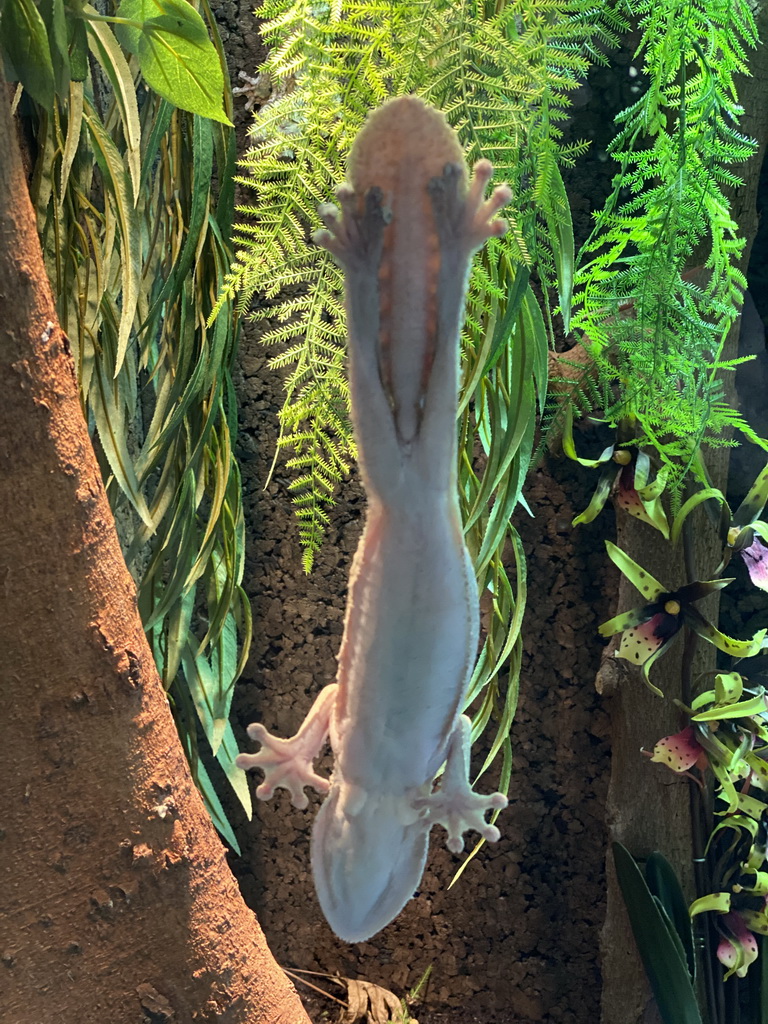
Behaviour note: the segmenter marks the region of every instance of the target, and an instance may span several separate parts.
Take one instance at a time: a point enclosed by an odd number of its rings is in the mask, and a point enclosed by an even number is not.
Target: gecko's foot
[[[464,848],[463,833],[471,829],[480,833],[485,840],[493,843],[499,839],[500,834],[496,826],[485,821],[485,814],[490,811],[503,809],[508,803],[507,798],[500,792],[484,795],[473,792],[469,779],[469,760],[471,740],[471,723],[467,716],[461,714],[450,738],[445,768],[438,791],[417,798],[412,802],[415,810],[425,810],[428,822],[442,824],[448,834],[447,846],[453,853],[460,853]]]
[[[501,837],[498,828],[485,820],[485,815],[488,811],[499,810],[507,806],[507,798],[499,792],[485,795],[474,793],[467,782],[461,790],[441,788],[432,794],[414,801],[415,810],[425,809],[427,820],[432,824],[438,823],[444,827],[448,835],[446,846],[454,853],[460,853],[464,847],[463,833],[470,830],[478,832],[486,841],[495,842]]]
[[[363,213],[359,214],[357,195],[349,186],[342,186],[336,191],[340,207],[325,202],[318,207],[318,213],[325,227],[314,232],[313,239],[316,243],[331,252],[342,265],[351,269],[362,266],[378,267],[382,248],[384,228],[391,218],[391,212],[384,207],[382,189],[372,188],[366,192]]]
[[[248,727],[249,736],[263,745],[257,754],[239,754],[235,761],[237,767],[247,771],[255,767],[264,771],[264,781],[256,788],[256,796],[262,800],[269,800],[277,787],[289,790],[292,805],[303,810],[308,806],[308,799],[304,791],[304,786],[310,786],[323,795],[327,793],[330,787],[329,781],[316,773],[312,761],[318,750],[309,748],[305,737],[299,734],[289,739],[280,739],[269,733],[263,725],[256,723]]]
[[[462,195],[460,185],[462,178],[461,164],[446,163],[442,176],[434,178],[429,182],[428,188],[435,214],[437,228],[444,246],[456,243],[472,252],[481,247],[488,238],[503,235],[507,228],[506,221],[495,217],[499,210],[509,202],[512,196],[511,189],[506,185],[497,186],[489,198],[485,199],[485,191],[493,172],[493,167],[487,159],[477,161],[466,195]]]

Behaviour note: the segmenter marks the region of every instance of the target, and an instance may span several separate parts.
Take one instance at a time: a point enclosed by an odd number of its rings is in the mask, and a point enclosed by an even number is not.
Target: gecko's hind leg
[[[261,723],[253,723],[247,729],[249,737],[261,744],[261,750],[255,754],[240,753],[235,760],[237,767],[245,771],[259,767],[264,773],[264,780],[256,789],[256,796],[262,800],[270,800],[276,788],[285,788],[290,792],[292,805],[300,809],[307,808],[308,799],[304,791],[304,786],[311,786],[319,793],[326,794],[330,787],[330,782],[314,771],[313,762],[318,755],[328,735],[332,711],[339,689],[334,683],[323,688],[296,734],[287,740],[272,735]]]
[[[416,811],[425,812],[429,822],[442,824],[448,833],[447,848],[455,853],[461,852],[464,846],[463,833],[471,829],[479,832],[486,841],[495,842],[501,837],[498,828],[485,820],[485,813],[502,809],[508,804],[506,796],[500,792],[480,795],[473,790],[469,778],[469,764],[471,737],[471,723],[467,716],[461,715],[449,741],[445,770],[438,791],[426,796],[416,796],[412,804]]]

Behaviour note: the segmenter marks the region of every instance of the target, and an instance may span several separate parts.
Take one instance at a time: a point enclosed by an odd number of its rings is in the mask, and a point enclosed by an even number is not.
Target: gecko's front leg
[[[437,289],[438,294],[436,344],[425,396],[421,438],[422,457],[420,468],[424,480],[436,487],[453,478],[455,467],[455,448],[449,441],[455,437],[459,378],[458,351],[467,282],[472,256],[488,239],[502,235],[508,225],[496,215],[511,200],[511,191],[507,185],[497,186],[487,200],[484,195],[494,170],[488,159],[476,162],[468,188],[463,165],[447,162],[441,174],[430,179],[427,188],[430,197],[440,256]]]
[[[339,208],[332,204],[322,204],[318,211],[326,228],[314,232],[314,241],[332,253],[344,270],[349,342],[349,375],[355,435],[367,492],[372,497],[392,493],[398,482],[400,453],[391,399],[385,384],[387,375],[382,366],[380,273],[385,230],[391,219],[391,210],[385,206],[382,189],[376,186],[368,187],[363,195],[345,184],[337,190]]]

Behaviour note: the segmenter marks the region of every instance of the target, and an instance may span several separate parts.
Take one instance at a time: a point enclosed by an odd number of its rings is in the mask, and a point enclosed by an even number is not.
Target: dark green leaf
[[[87,33],[85,22],[80,18],[71,17],[68,21],[69,47],[69,60],[70,72],[72,80],[78,82],[84,82],[88,76],[88,48]]]
[[[67,27],[64,5],[64,0],[41,0],[39,10],[45,26],[51,51],[57,92],[63,96],[67,94],[70,78],[70,68]]]
[[[46,27],[38,9],[32,0],[12,0],[4,5],[0,27],[0,41],[11,60],[20,82],[32,98],[49,112],[53,111],[54,95],[54,71]]]
[[[694,990],[677,933],[651,892],[632,856],[619,842],[612,846],[618,881],[627,909],[634,937],[664,1024],[702,1024]]]
[[[671,865],[660,852],[655,851],[649,857],[646,863],[645,877],[649,889],[659,900],[675,928],[683,947],[690,977],[695,980],[696,967],[691,922],[688,907],[678,879]]]
[[[490,351],[486,362],[482,370],[482,376],[486,376],[499,359],[503,346],[511,343],[511,336],[530,278],[530,270],[525,267],[519,267],[509,286],[503,316],[497,323],[492,339]]]
[[[564,332],[568,334],[570,330],[571,301],[573,290],[575,254],[573,228],[569,201],[559,168],[553,164],[548,179],[549,183],[542,211],[551,239],[557,277],[557,287]]]

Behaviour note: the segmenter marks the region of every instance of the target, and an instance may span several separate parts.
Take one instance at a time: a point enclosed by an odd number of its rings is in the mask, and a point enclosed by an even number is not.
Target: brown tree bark
[[[0,1012],[7,1024],[138,1024],[142,1021],[271,1024],[310,1024],[296,995],[269,952],[256,919],[242,901],[218,840],[191,779],[137,613],[134,586],[125,566],[82,414],[67,340],[58,324],[43,264],[3,84],[0,103],[0,609]]]
[[[681,672],[683,644],[679,642],[653,669],[653,679],[666,695],[663,701],[654,696],[625,662],[614,662],[610,648],[597,678],[597,689],[608,696],[612,727],[612,766],[607,805],[609,841],[621,841],[634,856],[642,858],[659,849],[677,869],[687,897],[694,898],[690,782],[646,761],[640,754],[641,746],[650,751],[658,739],[681,729],[681,722],[671,699],[681,697]],[[606,865],[608,886],[606,918],[601,943],[603,981],[602,1024],[659,1024],[660,1019],[635,944],[616,878],[609,846]],[[759,152],[740,170],[746,184],[733,196],[732,211],[747,242],[740,266],[745,273],[757,227],[756,198],[760,171],[768,139],[768,106],[763,102],[768,88],[768,49],[764,44],[750,58],[751,77],[740,76],[739,95],[746,112],[740,129],[758,140]],[[617,545],[672,590],[686,582],[681,550],[675,551],[655,530],[618,511]],[[719,542],[701,509],[694,516],[693,562],[698,579],[710,579],[721,557]],[[721,449],[707,460],[716,486],[726,489],[728,449]],[[638,606],[643,601],[632,585],[622,576],[616,612]],[[715,667],[715,649],[700,640],[694,663],[694,673]],[[702,612],[716,622],[718,602],[716,596],[698,605]],[[757,26],[763,41],[768,37],[768,9],[762,8]],[[732,332],[724,358],[736,356],[738,325]],[[693,266],[702,262],[701,254],[692,259]]]

